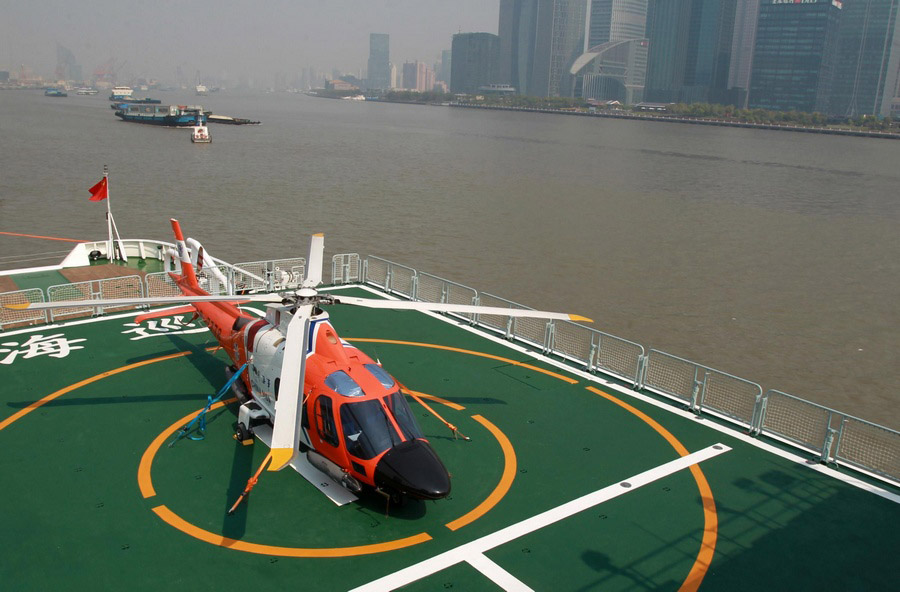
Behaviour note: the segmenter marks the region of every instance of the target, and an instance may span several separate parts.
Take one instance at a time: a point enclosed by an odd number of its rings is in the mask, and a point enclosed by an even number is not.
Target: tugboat
[[[207,126],[203,119],[203,111],[198,112],[195,124],[192,128],[192,132],[191,139],[192,143],[211,143],[211,137]]]

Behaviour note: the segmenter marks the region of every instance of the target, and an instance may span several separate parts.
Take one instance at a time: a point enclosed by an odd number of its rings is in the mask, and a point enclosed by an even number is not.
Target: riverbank
[[[900,132],[888,132],[869,130],[856,130],[848,128],[842,128],[807,126],[783,123],[755,123],[713,118],[700,118],[619,111],[610,111],[598,110],[592,111],[565,109],[499,106],[456,102],[449,102],[450,107],[512,111],[534,112],[556,114],[593,117],[645,120],[673,123],[762,129],[770,130],[878,138],[900,140]]]

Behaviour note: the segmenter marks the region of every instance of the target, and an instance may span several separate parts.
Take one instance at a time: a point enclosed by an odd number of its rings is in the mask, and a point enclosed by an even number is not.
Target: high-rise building
[[[368,89],[381,90],[385,90],[391,88],[389,50],[389,34],[372,33],[370,36],[370,50],[368,62],[367,85]]]
[[[450,91],[454,93],[463,93],[472,94],[476,93],[479,87],[498,83],[499,36],[489,33],[459,33],[452,36],[452,63]]]
[[[738,0],[735,13],[735,19],[729,71],[729,78],[727,86],[732,102],[740,108],[746,108],[750,85],[753,51],[754,53],[757,25],[759,16],[760,0]]]
[[[536,96],[574,96],[574,79],[569,72],[571,66],[584,50],[586,14],[586,0],[501,0],[499,17],[500,61],[499,77],[501,82],[514,86],[520,94]]]
[[[612,41],[619,41],[644,38],[645,33],[647,10],[647,0],[591,0],[590,7],[589,31],[587,47],[591,48]]]
[[[446,83],[449,88],[451,80],[452,60],[452,49],[448,50],[442,50],[441,55],[440,73],[436,80]]]
[[[654,102],[703,102],[722,103],[729,102],[727,93],[736,0],[650,0],[648,7],[647,30],[649,49],[644,100]]]
[[[783,0],[765,0],[760,7],[748,102],[749,108],[827,112],[831,92],[842,4],[837,0],[807,0],[801,3],[787,2]]]
[[[839,35],[837,60],[830,109],[832,114],[851,117],[869,114],[881,116],[889,115],[893,96],[895,91],[900,61],[900,0],[844,0]]]
[[[404,62],[402,69],[402,81],[400,85],[401,88],[409,90],[415,90],[417,83],[418,71],[417,73],[418,62]]]
[[[645,37],[647,9],[647,0],[592,0],[590,5],[588,45],[586,52],[575,61],[569,73],[576,77],[576,94],[584,98],[615,100],[632,104],[643,100],[648,42]]]
[[[57,64],[54,75],[57,81],[63,80],[70,81],[83,81],[82,68],[75,59],[71,51],[61,45],[57,44]]]
[[[421,92],[430,91],[434,88],[434,71],[424,62],[415,61],[403,63],[402,74],[402,88]]]

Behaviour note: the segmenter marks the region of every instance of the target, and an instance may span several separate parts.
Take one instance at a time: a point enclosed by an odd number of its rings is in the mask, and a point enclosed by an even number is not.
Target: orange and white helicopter
[[[447,469],[423,435],[397,381],[369,356],[340,338],[322,306],[339,304],[383,309],[470,313],[590,321],[583,317],[560,313],[454,304],[380,300],[321,293],[316,290],[322,279],[324,235],[312,235],[306,277],[297,291],[231,296],[212,296],[201,287],[178,221],[171,219],[182,273],[169,272],[184,296],[132,299],[91,300],[90,305],[144,304],[149,305],[189,303],[183,307],[138,315],[139,320],[192,312],[200,316],[237,368],[248,366],[236,384],[241,401],[235,437],[240,441],[252,441],[254,433],[270,446],[270,452],[243,494],[247,494],[264,468],[275,472],[291,464],[312,482],[322,478],[305,473],[310,465],[355,494],[369,488],[397,500],[404,498],[439,499],[450,494],[451,484]],[[266,302],[267,313],[264,319],[238,308],[237,303]],[[29,304],[29,308],[70,307],[75,301]],[[202,268],[202,247],[190,238],[199,260]],[[356,498],[352,496],[332,499],[339,504]]]

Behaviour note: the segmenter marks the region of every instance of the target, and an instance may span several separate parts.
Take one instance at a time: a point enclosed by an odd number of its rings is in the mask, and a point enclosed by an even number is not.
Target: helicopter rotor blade
[[[509,316],[518,317],[552,319],[588,322],[593,322],[592,319],[578,315],[565,313],[498,307],[492,307],[476,305],[384,300],[342,296],[333,296],[333,302],[340,304],[346,304],[376,309],[429,311],[434,312],[447,312]]]
[[[310,318],[313,312],[313,304],[304,304],[297,308],[288,326],[283,355],[271,445],[272,460],[268,468],[269,471],[277,471],[288,465],[297,453],[300,427],[299,423],[306,363],[307,344],[310,331]]]
[[[314,288],[322,283],[324,248],[324,234],[319,233],[312,235],[310,243],[310,250],[307,265],[307,276],[302,285],[303,288]]]
[[[229,302],[233,303],[258,302],[280,302],[283,298],[277,294],[248,294],[246,295],[208,295],[134,298],[122,298],[37,302],[33,302],[9,304],[4,304],[3,308],[11,310],[41,310],[57,308],[127,306],[178,304],[208,302]]]

